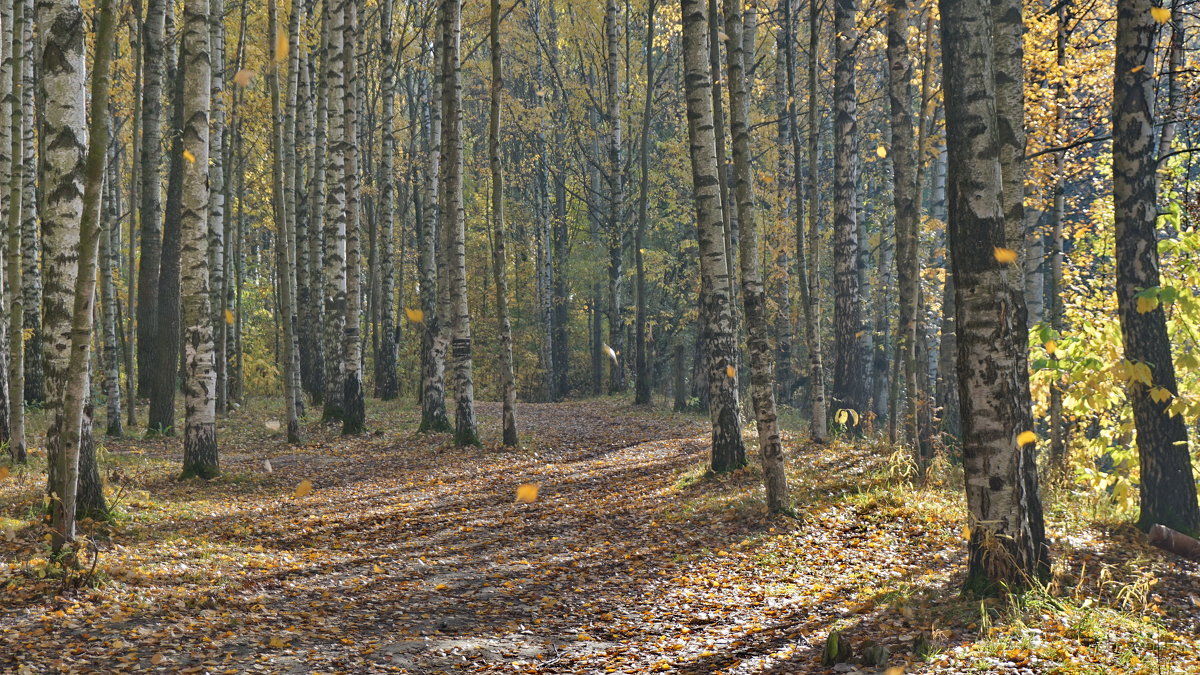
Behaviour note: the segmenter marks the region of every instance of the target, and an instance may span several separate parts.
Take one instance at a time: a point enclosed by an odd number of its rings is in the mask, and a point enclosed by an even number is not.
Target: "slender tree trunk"
[[[163,84],[166,0],[147,0],[147,11],[143,31],[143,86],[141,92],[142,110],[140,188],[140,254],[137,284],[137,357],[138,395],[144,397],[150,397],[154,368],[154,357],[159,305],[158,301],[162,244],[161,197],[162,90]]]
[[[105,187],[108,195],[103,204],[103,228],[100,234],[99,252],[101,293],[101,312],[103,349],[102,360],[104,370],[103,385],[106,402],[106,435],[112,437],[123,436],[123,427],[121,410],[120,361],[118,346],[118,312],[116,271],[119,267],[121,234],[119,207],[119,157],[116,144],[110,144],[108,171]]]
[[[442,220],[443,233],[447,252],[449,279],[449,305],[451,324],[451,356],[456,399],[455,440],[457,445],[479,445],[479,440],[475,417],[472,363],[471,322],[468,306],[462,180],[463,152],[460,60],[461,0],[442,0],[443,75]]]
[[[91,99],[96,102],[88,129],[84,90],[85,56],[83,11],[76,0],[41,1],[38,5],[38,26],[49,27],[41,37],[42,138],[54,151],[45,155],[43,169],[46,199],[42,222],[47,266],[45,304],[47,394],[51,417],[47,440],[48,460],[55,467],[50,473],[52,548],[58,554],[75,541],[76,505],[81,516],[102,517],[104,509],[90,433],[90,415],[86,414],[98,246],[101,235],[100,206],[108,139],[108,105],[108,74],[114,18],[110,0],[103,0],[98,7],[97,40],[91,80]]]
[[[860,413],[866,410],[866,379],[860,335],[863,329],[860,288],[857,269],[860,242],[857,223],[858,147],[856,70],[859,33],[856,26],[857,0],[836,0],[834,4],[835,14],[836,54],[834,78],[834,134],[835,138],[834,201],[834,225],[835,307],[834,324],[835,364],[833,378],[833,403],[836,408],[853,410]]]
[[[507,265],[504,208],[504,175],[500,152],[501,96],[503,85],[502,55],[499,31],[500,23],[500,0],[490,0],[490,35],[491,71],[489,133],[489,161],[492,183],[492,209],[494,238],[493,259],[496,294],[500,360],[499,367],[503,410],[502,414],[503,442],[506,446],[516,446],[518,442],[516,415],[516,384],[513,369],[512,336],[508,307]]]
[[[344,37],[342,53],[344,82],[343,137],[345,182],[346,282],[346,312],[344,332],[343,434],[357,434],[365,431],[365,404],[362,377],[362,346],[360,324],[362,309],[362,295],[360,283],[361,249],[359,230],[359,157],[357,133],[357,117],[360,97],[357,71],[359,34],[357,18],[360,0],[344,0]]]
[[[611,366],[608,390],[610,394],[625,392],[626,387],[625,366],[625,338],[626,326],[623,314],[624,256],[627,228],[624,221],[625,197],[622,152],[621,84],[619,76],[618,21],[616,0],[607,0],[604,23],[607,48],[605,83],[607,106],[605,114],[608,130],[604,177],[607,189],[608,301],[607,311],[609,332],[608,341],[615,357],[611,359]]]
[[[397,374],[397,346],[395,317],[392,300],[395,293],[395,267],[394,263],[396,198],[395,191],[396,180],[394,162],[396,151],[395,129],[396,61],[391,40],[393,0],[384,0],[381,5],[380,20],[381,49],[383,62],[381,82],[382,112],[382,152],[380,160],[379,219],[380,278],[379,289],[380,300],[378,308],[380,322],[378,347],[375,356],[375,395],[382,400],[393,400],[399,396],[399,384]]]
[[[650,178],[649,171],[649,157],[650,127],[653,116],[653,102],[655,90],[655,70],[654,49],[656,0],[648,0],[645,47],[646,75],[646,88],[639,148],[640,174],[640,186],[638,200],[638,218],[635,232],[634,251],[635,261],[637,302],[635,324],[635,404],[646,405],[651,403],[651,380],[647,358],[647,289],[643,248],[649,218],[648,211]]]
[[[739,410],[734,335],[730,310],[729,271],[726,256],[724,230],[721,218],[716,143],[713,127],[712,87],[706,37],[708,18],[704,0],[681,0],[683,31],[683,59],[694,196],[697,216],[701,277],[701,322],[704,329],[712,427],[712,470],[718,472],[732,471],[746,465]]]
[[[42,361],[42,333],[41,318],[42,296],[40,231],[38,213],[37,170],[38,165],[37,146],[34,130],[35,120],[35,106],[34,45],[33,22],[35,7],[33,0],[24,0],[22,79],[21,95],[22,119],[21,159],[22,165],[21,207],[22,285],[25,339],[23,368],[24,400],[29,405],[41,405],[45,399],[45,388]]]
[[[1158,206],[1155,193],[1157,164],[1154,143],[1154,49],[1157,26],[1150,12],[1151,0],[1118,0],[1113,103],[1113,162],[1118,311],[1127,361],[1149,368],[1150,378],[1131,377],[1127,393],[1132,403],[1140,463],[1140,512],[1138,526],[1146,530],[1157,523],[1188,534],[1200,533],[1200,509],[1190,457],[1187,430],[1182,416],[1168,412],[1173,399],[1179,393],[1163,307],[1156,302],[1145,303],[1161,285],[1155,227]]]
[[[1063,307],[1061,293],[1063,266],[1063,222],[1065,214],[1065,173],[1066,151],[1059,151],[1055,156],[1051,219],[1050,273],[1048,280],[1048,322],[1055,340],[1064,328]],[[1067,453],[1063,415],[1063,395],[1061,378],[1056,378],[1050,385],[1049,421],[1050,427],[1050,462],[1052,469],[1062,475],[1067,465]],[[1056,63],[1059,69],[1060,78],[1056,79],[1055,92],[1055,116],[1056,138],[1065,138],[1067,117],[1065,80],[1060,79],[1066,67],[1067,25],[1069,18],[1069,4],[1063,4],[1058,8],[1056,39]]]
[[[277,273],[280,293],[279,302],[284,326],[282,378],[288,443],[295,444],[301,443],[297,403],[300,396],[296,371],[299,365],[296,349],[296,311],[295,292],[296,266],[289,244],[292,224],[287,215],[285,187],[285,171],[283,126],[284,122],[279,84],[281,60],[276,53],[268,73],[272,110],[271,142],[272,162],[272,206],[277,235],[275,239]],[[280,41],[276,2],[269,0],[268,5],[270,44],[277,45]]]
[[[210,478],[219,472],[215,417],[216,385],[215,355],[208,270],[209,144],[209,111],[211,90],[209,0],[184,0],[183,52],[183,77],[185,93],[181,101],[183,108],[183,150],[186,161],[182,184],[182,235],[181,258],[182,319],[184,327],[185,369],[184,375],[185,413],[182,477]]]
[[[989,12],[983,0],[941,0],[950,190],[949,244],[956,282],[958,381],[963,410],[963,448],[970,533],[966,589],[978,592],[997,592],[1001,586],[1026,587],[1049,569],[1039,500],[1029,487],[1036,484],[1036,469],[1020,446],[1030,444],[1031,422],[1024,358],[1020,353],[1025,327],[1014,323],[1017,314],[1010,309],[1023,292],[1011,279],[1012,269],[997,260],[994,250],[1010,244],[1004,209],[1004,192]]]
[[[7,399],[9,403],[8,436],[10,454],[18,461],[25,461],[26,445],[24,423],[25,377],[24,297],[22,279],[22,207],[24,163],[23,154],[24,125],[33,121],[24,119],[23,75],[25,52],[15,40],[11,48],[11,91],[10,103],[7,107],[11,112],[9,134],[11,165],[8,188],[7,232],[7,268],[2,272],[6,274],[9,300],[8,315],[8,338],[9,342]],[[25,0],[14,0],[12,13],[14,37],[23,35],[25,26],[29,22],[24,15]]]
[[[323,417],[325,421],[342,421],[344,416],[345,358],[347,311],[347,276],[346,272],[347,224],[346,185],[344,165],[346,156],[344,115],[343,48],[344,38],[342,0],[324,0],[324,40],[326,47],[323,62],[325,76],[322,84],[326,92],[327,104],[324,224],[325,234],[324,272],[325,292],[325,385]]]
[[[753,178],[750,115],[750,84],[746,63],[754,58],[754,12],[743,13],[742,0],[727,0],[725,7],[725,27],[729,37],[728,74],[730,93],[730,128],[733,142],[734,190],[740,229],[740,266],[751,367],[751,393],[755,412],[768,509],[772,513],[784,513],[790,510],[783,451],[777,417],[774,388],[774,367],[765,295],[762,277]]]
[[[445,292],[444,265],[438,265],[444,253],[441,234],[441,223],[442,105],[442,96],[444,72],[441,64],[445,47],[439,21],[431,57],[432,85],[428,97],[428,129],[425,136],[427,161],[424,196],[426,206],[418,242],[421,277],[420,291],[423,318],[422,349],[422,387],[421,391],[422,413],[421,431],[443,432],[451,430],[445,406],[445,377],[446,331],[444,324],[442,296]]]
[[[213,65],[211,69],[211,123],[209,156],[211,161],[208,224],[208,270],[210,277],[210,307],[212,311],[211,323],[214,341],[214,355],[216,411],[221,414],[228,410],[227,332],[228,326],[225,301],[226,291],[225,262],[224,258],[226,211],[224,159],[226,139],[224,95],[225,33],[224,0],[210,0],[210,53]]]
[[[3,121],[12,119],[12,84],[13,2],[0,2],[0,190],[8,189],[11,183],[12,168],[11,141],[11,126]],[[8,322],[0,319],[0,444],[9,444],[9,419],[11,407],[8,400],[9,384],[8,354],[9,350]],[[0,316],[8,317],[8,290],[5,283],[7,266],[3,259],[8,253],[7,238],[0,235]],[[0,224],[7,225],[10,198],[0,199]],[[14,461],[24,462],[25,458],[12,451],[12,447],[8,446]]]

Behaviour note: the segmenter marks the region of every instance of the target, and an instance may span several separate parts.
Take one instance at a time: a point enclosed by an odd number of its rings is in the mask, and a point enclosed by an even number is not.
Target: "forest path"
[[[409,404],[371,404],[372,433],[344,439],[331,427],[310,426],[307,445],[291,449],[278,436],[273,407],[251,404],[222,423],[222,478],[178,483],[178,441],[127,440],[111,443],[106,465],[121,518],[94,538],[100,549],[93,586],[67,587],[46,570],[37,526],[13,527],[15,515],[39,502],[44,473],[16,474],[0,485],[10,537],[0,538],[0,672],[312,673],[441,672],[883,672],[845,663],[836,671],[820,666],[821,644],[831,627],[849,629],[858,648],[869,638],[890,648],[889,665],[917,671],[957,672],[968,664],[946,657],[979,639],[979,604],[954,600],[963,567],[957,491],[914,491],[895,482],[882,443],[812,448],[785,436],[793,494],[802,518],[766,518],[757,468],[717,477],[704,475],[709,425],[698,417],[633,408],[613,398],[554,404],[522,404],[523,447],[453,448],[445,435],[414,435],[418,415]],[[970,665],[992,672],[1038,672],[1033,655],[1005,650]],[[931,637],[948,652],[929,664],[914,659],[914,641],[932,629]],[[498,438],[499,405],[479,404],[484,439]],[[539,484],[536,502],[515,502],[521,484]],[[304,480],[313,491],[296,496]]]

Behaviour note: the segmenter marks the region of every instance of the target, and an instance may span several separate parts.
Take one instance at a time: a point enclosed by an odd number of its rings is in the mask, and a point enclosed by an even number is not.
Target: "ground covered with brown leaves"
[[[416,414],[409,405],[374,405],[369,411],[373,433],[349,439],[313,424],[302,448],[286,446],[264,401],[230,415],[221,427],[223,476],[213,481],[178,481],[178,440],[109,440],[102,459],[116,517],[112,525],[91,524],[83,569],[68,573],[48,561],[39,517],[45,476],[35,461],[0,481],[0,588],[0,669],[13,672],[311,673],[442,672],[1013,672],[1200,672],[1197,650],[1200,567],[1148,548],[1139,533],[1079,518],[1073,495],[1050,493],[1056,576],[1051,585],[1006,600],[979,602],[958,597],[964,554],[958,468],[943,463],[936,471],[945,481],[917,490],[907,483],[904,456],[879,444],[787,445],[797,518],[766,518],[756,468],[718,477],[706,475],[707,424],[699,418],[636,408],[608,399],[521,406],[522,448],[452,448],[444,435],[415,435]],[[821,649],[830,630],[842,630],[859,652],[870,642],[887,648],[887,664],[821,666]],[[485,439],[497,438],[498,406],[480,404]]]

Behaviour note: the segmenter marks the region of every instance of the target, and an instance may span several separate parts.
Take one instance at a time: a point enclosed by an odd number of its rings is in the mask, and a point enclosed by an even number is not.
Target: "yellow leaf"
[[[313,489],[312,481],[305,479],[295,488],[294,495],[297,499],[303,497],[311,493]]]
[[[278,637],[272,637],[269,641],[269,646],[273,648],[283,648],[287,646],[287,641],[282,638]]]
[[[1145,69],[1145,64],[1141,64],[1130,69],[1130,73],[1137,73]]]
[[[521,484],[517,489],[516,503],[531,503],[537,500],[539,484]]]
[[[905,671],[905,666],[892,666],[884,671],[883,675],[903,675]]]
[[[379,565],[377,564],[373,566],[373,572],[377,574],[384,573],[385,570]]]
[[[1057,347],[1055,340],[1050,340],[1044,343],[1045,350],[1048,354],[1053,355],[1056,353]]]
[[[1154,387],[1149,390],[1149,394],[1152,400],[1157,403],[1161,403],[1167,401],[1172,397],[1172,393],[1164,387]]]
[[[881,144],[876,148],[876,153],[879,158],[886,158],[888,153],[887,148]]]
[[[730,378],[736,377],[737,372],[735,367],[731,365],[727,365],[726,370],[726,375]]]
[[[265,552],[265,548],[260,544],[259,544],[255,546],[253,550],[256,552]]]
[[[1026,430],[1017,435],[1017,442],[1019,446],[1024,446],[1036,442],[1037,438],[1036,434],[1030,430]]]
[[[195,155],[186,148],[183,152],[183,158],[189,163],[195,163],[196,159]]]
[[[409,321],[413,323],[423,323],[424,319],[424,313],[422,309],[418,308],[406,308],[405,313]]]
[[[999,247],[994,247],[994,256],[997,261],[1003,264],[1009,264],[1014,263],[1018,260],[1018,255],[1016,251],[1011,249]]]
[[[1147,297],[1143,296],[1137,298],[1137,309],[1138,313],[1142,314],[1150,312],[1157,308],[1159,304],[1159,301],[1157,297]]]
[[[1150,10],[1152,16],[1155,21],[1161,24],[1169,21],[1171,17],[1171,12],[1169,8],[1159,7],[1152,7]]]
[[[10,469],[6,466],[0,466],[0,480],[6,479],[10,474]]]
[[[835,422],[839,424],[846,424],[849,418],[847,409],[840,409],[835,412]]]
[[[447,590],[448,588],[447,584],[442,583],[435,585],[435,590],[440,591]]]
[[[233,82],[237,85],[243,87],[247,86],[255,75],[252,71],[245,69],[240,69],[233,77]]]
[[[1130,378],[1148,386],[1152,385],[1152,374],[1149,367],[1146,363],[1139,362],[1132,365]]]
[[[224,318],[225,322],[229,325],[233,325],[235,322],[235,316],[233,312],[228,309],[224,309]]]
[[[970,526],[964,526],[962,531],[963,539],[969,541],[971,536],[971,530]]]

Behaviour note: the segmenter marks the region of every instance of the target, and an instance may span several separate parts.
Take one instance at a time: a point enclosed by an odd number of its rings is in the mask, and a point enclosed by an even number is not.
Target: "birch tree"
[[[325,91],[327,118],[326,126],[324,180],[325,195],[324,212],[325,248],[323,264],[324,271],[325,335],[325,386],[323,419],[327,421],[342,421],[344,413],[345,324],[347,320],[346,244],[347,227],[344,133],[344,116],[343,49],[344,33],[342,26],[344,15],[339,0],[325,0],[323,28],[325,49],[323,61],[324,76],[322,86]]]
[[[701,289],[701,319],[704,337],[704,355],[709,383],[710,411],[712,426],[712,469],[717,472],[731,471],[746,465],[745,449],[741,431],[729,286],[729,273],[720,205],[716,143],[713,127],[712,85],[707,38],[708,18],[704,0],[681,0],[683,35],[683,59],[692,178],[700,253]]]
[[[359,161],[357,125],[359,102],[357,65],[359,32],[357,18],[359,0],[343,0],[343,25],[344,36],[342,49],[344,85],[343,89],[344,101],[342,119],[344,126],[342,148],[344,156],[346,257],[344,276],[346,280],[343,358],[343,434],[357,434],[365,430],[365,410],[364,391],[361,378],[362,350],[360,323],[362,296],[360,285],[361,245],[359,231]]]
[[[158,297],[162,240],[161,213],[162,101],[166,0],[147,0],[145,21],[142,30],[143,49],[140,146],[141,153],[139,175],[141,180],[139,214],[139,243],[140,253],[137,284],[137,353],[138,395],[149,396],[153,368],[152,361],[157,330]]]
[[[1169,412],[1170,403],[1179,393],[1163,307],[1154,296],[1161,284],[1155,226],[1157,217],[1156,182],[1157,163],[1154,139],[1154,56],[1157,25],[1151,14],[1151,0],[1118,0],[1112,114],[1115,241],[1118,310],[1126,360],[1149,369],[1150,377],[1131,379],[1127,394],[1132,403],[1141,476],[1139,528],[1146,529],[1158,524],[1193,534],[1200,530],[1200,515],[1184,417]]]
[[[512,331],[508,308],[507,262],[504,211],[504,176],[500,150],[501,96],[503,85],[502,57],[499,31],[500,23],[500,0],[490,0],[490,28],[491,72],[489,118],[489,163],[492,181],[493,257],[499,338],[500,378],[502,401],[502,439],[506,446],[516,446],[518,442],[516,415],[516,384],[513,368]]]
[[[9,112],[9,150],[11,161],[7,200],[7,268],[2,272],[7,276],[8,300],[8,387],[7,398],[9,402],[8,437],[10,452],[14,458],[25,458],[26,444],[24,425],[25,377],[24,297],[22,279],[22,199],[24,182],[23,141],[25,124],[23,100],[25,49],[16,40],[17,36],[23,36],[27,21],[24,15],[25,0],[14,0],[12,15],[14,41],[11,49]]]
[[[1023,375],[1024,363],[1019,347],[1024,326],[1014,325],[1013,305],[1024,291],[1012,282],[1007,256],[995,254],[1009,245],[1003,202],[1004,187],[1001,161],[989,8],[982,0],[941,0],[943,63],[949,160],[949,245],[956,285],[958,384],[962,408],[962,440],[969,523],[967,590],[995,593],[1002,585],[1022,588],[1049,570],[1040,502],[1029,486],[1036,486],[1036,468],[1021,447],[1033,442],[1027,380]]]
[[[216,377],[208,266],[209,148],[209,112],[211,89],[209,41],[209,0],[186,0],[184,6],[183,47],[184,53],[183,139],[184,167],[182,201],[181,281],[185,360],[184,373],[185,423],[183,443],[183,478],[193,477],[212,478],[219,470],[215,417]]]

